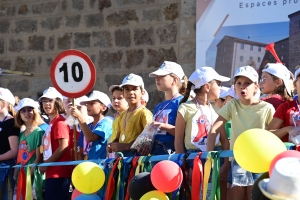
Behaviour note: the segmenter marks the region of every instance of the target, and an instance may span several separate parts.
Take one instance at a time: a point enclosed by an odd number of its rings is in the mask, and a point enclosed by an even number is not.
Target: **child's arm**
[[[156,127],[169,133],[174,136],[175,136],[175,126],[171,125],[172,124],[157,122],[155,121],[151,123],[151,125]]]
[[[287,134],[295,127],[293,126],[289,126],[281,128],[284,121],[278,118],[274,117],[267,128],[267,130],[268,130],[273,133],[280,138],[284,137]]]
[[[35,151],[36,151],[35,155],[36,153],[36,158],[33,163],[33,164],[38,163],[42,163],[43,159],[43,156],[41,152],[40,151],[40,146],[38,146]],[[31,176],[35,175],[34,174],[34,167],[32,167],[31,170]]]
[[[222,149],[225,150],[229,150],[229,141],[228,141],[225,129],[225,124],[227,121],[226,119],[219,115],[219,116],[212,127],[208,135],[207,142],[207,151],[214,151],[215,144],[216,140],[217,134],[220,133],[220,140],[222,145]],[[223,147],[224,145],[224,149]]]
[[[185,131],[186,123],[181,113],[177,112],[176,122],[175,137],[174,146],[175,144],[175,151],[177,154],[184,153],[185,153],[184,139],[185,135]]]

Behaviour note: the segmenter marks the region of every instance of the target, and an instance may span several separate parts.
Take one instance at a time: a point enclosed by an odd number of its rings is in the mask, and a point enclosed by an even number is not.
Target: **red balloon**
[[[75,200],[75,198],[84,193],[79,192],[76,188],[75,188],[72,193],[71,199],[74,200]]]
[[[298,151],[292,150],[288,150],[286,151],[285,151],[277,155],[272,161],[270,165],[269,172],[269,176],[271,176],[272,172],[273,169],[277,161],[283,158],[289,157],[300,158],[300,152]]]
[[[153,186],[158,190],[165,193],[172,192],[178,188],[181,184],[183,179],[183,175],[179,165],[172,161],[166,160],[165,161],[161,161],[154,166],[152,170],[150,175]]]

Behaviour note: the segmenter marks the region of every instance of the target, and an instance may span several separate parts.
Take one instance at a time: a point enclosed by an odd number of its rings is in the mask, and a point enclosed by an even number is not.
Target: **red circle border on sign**
[[[95,84],[96,78],[96,70],[94,65],[90,58],[84,53],[80,51],[72,49],[70,50],[68,50],[64,51],[57,55],[57,56],[52,63],[50,70],[50,76],[53,86],[63,95],[70,98],[77,98],[87,94],[88,93],[92,90]],[[57,65],[58,62],[63,58],[70,55],[74,55],[80,57],[86,61],[90,69],[91,73],[91,79],[89,83],[86,88],[85,88],[81,91],[80,92],[72,93],[62,90],[57,83],[55,79],[55,72]]]

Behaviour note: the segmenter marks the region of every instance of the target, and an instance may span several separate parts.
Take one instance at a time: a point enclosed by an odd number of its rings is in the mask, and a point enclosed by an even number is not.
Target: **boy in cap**
[[[135,140],[140,134],[148,123],[152,121],[152,113],[146,108],[141,104],[142,97],[144,93],[144,83],[142,77],[135,74],[130,74],[124,78],[122,83],[119,87],[123,88],[124,96],[128,104],[128,109],[120,115],[118,124],[117,129],[117,134],[116,138],[108,147],[109,151],[118,152],[122,152],[125,157],[135,156],[135,153],[129,149]]]
[[[111,102],[109,98],[105,93],[98,91],[94,90],[86,101],[82,101],[81,104],[87,106],[88,115],[94,117],[94,122],[87,124],[87,120],[77,108],[76,106],[71,108],[71,115],[78,119],[80,128],[87,142],[93,142],[88,152],[88,160],[99,159],[106,159],[106,147],[108,138],[111,136],[112,130],[112,124],[110,120],[104,117],[111,106]]]

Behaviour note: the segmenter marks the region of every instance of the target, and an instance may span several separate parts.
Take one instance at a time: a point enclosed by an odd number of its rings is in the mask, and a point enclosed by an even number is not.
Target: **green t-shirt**
[[[42,139],[44,132],[41,128],[37,127],[34,131],[27,136],[24,135],[24,131],[20,133],[19,145],[18,150],[17,163],[20,164],[32,164],[36,158],[36,149],[41,146]]]

